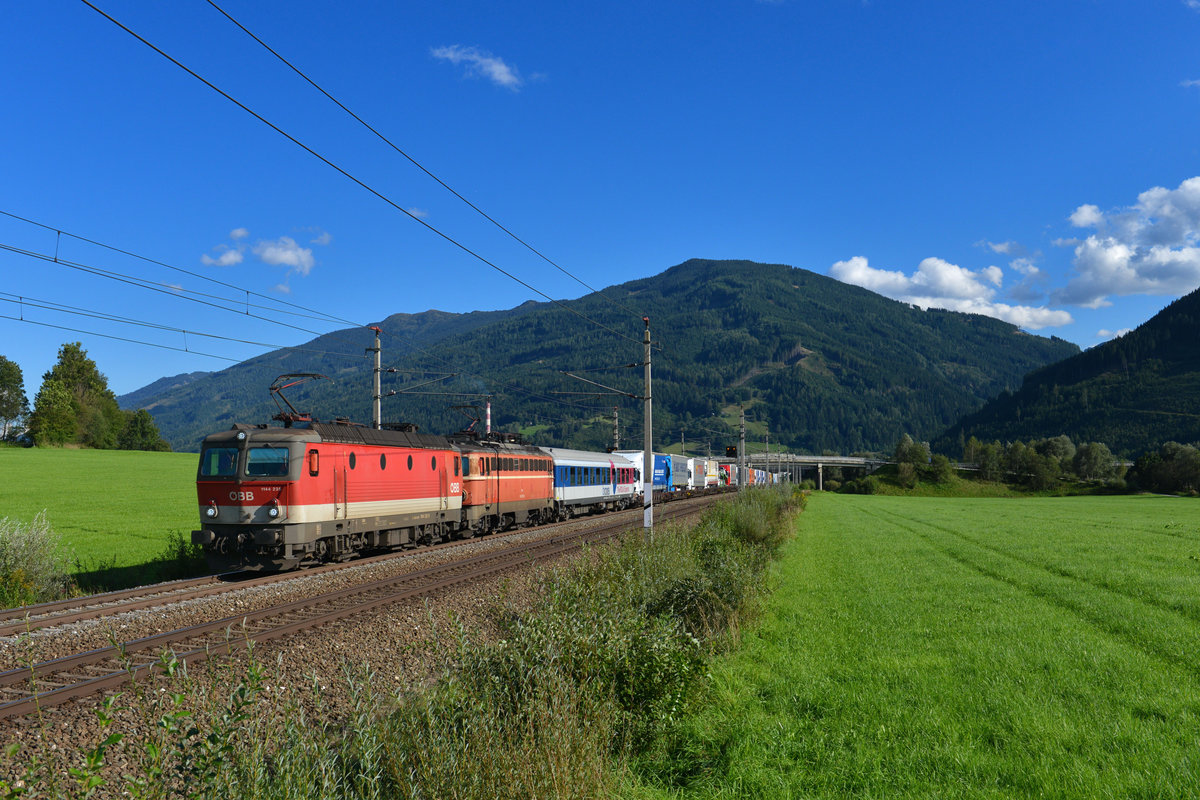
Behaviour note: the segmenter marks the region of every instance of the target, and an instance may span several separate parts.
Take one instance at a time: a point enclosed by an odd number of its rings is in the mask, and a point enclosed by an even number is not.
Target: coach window
[[[411,453],[407,458],[407,468],[411,471],[413,467],[413,461]]]
[[[319,469],[319,454],[317,450],[313,449],[308,452],[308,470],[310,475],[314,476],[318,475]]]

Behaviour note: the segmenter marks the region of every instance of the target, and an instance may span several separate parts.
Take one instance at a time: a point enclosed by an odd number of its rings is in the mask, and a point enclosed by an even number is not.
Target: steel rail
[[[215,595],[230,591],[316,575],[476,542],[483,538],[492,539],[512,536],[576,522],[579,518],[566,522],[558,522],[492,533],[487,536],[448,540],[435,545],[412,548],[308,568],[296,572],[278,573],[246,578],[246,573],[231,572],[174,581],[8,609],[0,609],[0,637],[12,636],[48,628]],[[637,509],[624,509],[610,514],[634,516]]]
[[[444,564],[241,615],[234,615],[192,626],[0,673],[0,693],[21,693],[20,697],[0,704],[0,720],[15,717],[112,689],[161,669],[160,654],[173,644],[176,660],[187,662],[206,659],[222,648],[231,653],[234,649],[247,647],[253,642],[268,641],[417,596],[433,596],[450,588],[508,571],[518,566],[538,563],[581,548],[586,543],[604,541],[630,529],[626,521],[615,521],[608,524],[534,541]],[[672,514],[675,518],[699,513],[697,508],[691,505]],[[239,626],[243,633],[240,638],[230,635]],[[214,641],[211,637],[219,633],[225,634]],[[27,683],[27,691],[16,688]],[[344,602],[358,596],[361,600]]]

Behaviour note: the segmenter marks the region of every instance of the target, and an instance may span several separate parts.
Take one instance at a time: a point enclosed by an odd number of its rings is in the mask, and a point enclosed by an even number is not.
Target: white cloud
[[[232,240],[237,241],[248,237],[249,233],[248,229],[244,227],[239,227],[230,232],[229,236]]]
[[[1041,270],[1035,265],[1031,258],[1016,258],[1010,262],[1009,266],[1020,274],[1027,276],[1037,276],[1041,274]]]
[[[1093,227],[1101,222],[1103,217],[1098,207],[1090,204],[1086,204],[1078,207],[1074,213],[1068,218],[1074,227]]]
[[[977,242],[977,246],[984,246],[996,253],[1015,257],[1024,256],[1026,252],[1024,247],[1019,243],[1015,241],[995,242],[985,241]]]
[[[872,268],[865,257],[857,256],[834,264],[828,272],[832,277],[923,308],[933,307],[994,317],[1033,330],[1070,324],[1074,320],[1068,312],[1041,307],[1013,305],[994,301],[996,290],[1003,282],[1002,268],[993,266],[974,272],[939,258],[925,258],[912,276],[896,271]]]
[[[965,313],[973,313],[996,318],[1029,330],[1038,330],[1049,327],[1060,327],[1074,322],[1072,315],[1064,310],[1053,309],[1043,306],[1027,306],[965,300],[958,303],[938,306]]]
[[[314,238],[310,240],[310,244],[325,246],[330,244],[332,240],[332,236],[327,232],[322,231]]]
[[[1056,247],[1073,247],[1081,243],[1082,240],[1072,237],[1061,237],[1053,240],[1051,244]]]
[[[1074,262],[1075,274],[1067,286],[1055,294],[1056,301],[1095,308],[1111,305],[1108,296],[1136,294],[1177,295],[1190,291],[1200,284],[1200,176],[1184,180],[1174,191],[1158,186],[1141,193],[1134,205],[1105,214],[1093,205],[1081,206],[1070,219],[1078,226],[1095,228],[1096,232],[1076,244]]]
[[[1117,338],[1123,336],[1133,330],[1129,328],[1123,328],[1116,331],[1111,331],[1106,329],[1102,329],[1097,332],[1097,337],[1108,340],[1109,339]]]
[[[500,86],[516,91],[522,86],[524,82],[515,67],[511,67],[500,58],[478,48],[459,45],[453,45],[431,49],[431,55],[435,58],[465,67],[467,76],[484,78]]]
[[[236,265],[242,262],[244,258],[243,253],[238,249],[229,248],[223,245],[216,248],[220,254],[215,258],[205,254],[201,255],[201,262],[206,265],[210,266],[227,267]]]
[[[260,241],[254,246],[253,251],[263,262],[273,265],[288,266],[301,275],[308,275],[315,263],[311,249],[299,246],[291,237],[283,236],[277,240],[271,241]]]
[[[1185,80],[1180,83],[1181,86],[1186,88],[1195,87],[1200,87],[1200,80]]]
[[[413,207],[405,209],[406,213],[418,219],[423,219],[429,217],[429,211],[422,209]]]
[[[856,256],[844,261],[835,262],[830,269],[830,275],[838,280],[865,288],[895,299],[900,299],[908,293],[913,283],[903,272],[882,270],[870,267],[866,257]]]

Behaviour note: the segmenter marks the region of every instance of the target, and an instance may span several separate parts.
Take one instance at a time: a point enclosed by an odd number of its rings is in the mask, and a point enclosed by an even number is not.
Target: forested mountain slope
[[[982,441],[1038,438],[1066,434],[1077,442],[1100,441],[1117,453],[1130,456],[1167,441],[1200,442],[1200,289],[1174,302],[1133,331],[1063,361],[1033,371],[1015,393],[1004,393],[951,427],[935,443],[935,449],[956,454],[959,441],[974,435]]]
[[[601,447],[611,441],[611,406],[619,404],[624,441],[640,443],[641,403],[630,399],[557,394],[592,390],[560,373],[568,370],[606,385],[641,395],[641,369],[605,369],[641,362],[642,313],[650,317],[654,342],[654,403],[656,447],[679,441],[681,430],[692,446],[720,448],[734,441],[737,404],[745,404],[755,438],[769,424],[772,440],[798,450],[889,450],[904,431],[926,439],[1004,389],[1016,386],[1028,371],[1079,352],[1073,343],[1026,334],[1012,325],[986,317],[934,310],[924,311],[806,270],[751,262],[691,260],[654,277],[619,285],[565,304],[529,303],[511,311],[464,315],[397,315],[385,321],[384,363],[460,375],[433,389],[493,396],[495,427],[525,429],[535,443]],[[204,433],[225,428],[233,421],[264,421],[275,411],[265,392],[271,379],[282,372],[323,372],[336,380],[306,384],[292,401],[322,418],[345,416],[369,422],[371,373],[363,361],[326,359],[298,350],[280,350],[169,391],[147,403],[163,434],[177,449],[195,449]],[[384,399],[384,419],[415,421],[427,432],[449,432],[468,423],[454,403],[483,403],[483,399],[412,394]],[[353,353],[370,344],[371,334],[363,330],[329,334],[304,347]],[[384,388],[420,383],[419,375],[390,377]],[[628,341],[598,328],[577,313],[629,335]],[[407,348],[414,338],[421,350]]]

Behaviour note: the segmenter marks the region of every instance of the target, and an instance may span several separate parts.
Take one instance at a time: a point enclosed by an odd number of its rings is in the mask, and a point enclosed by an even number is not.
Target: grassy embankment
[[[172,453],[0,447],[0,517],[30,524],[41,511],[61,543],[68,571],[85,584],[96,589],[138,584],[144,574],[154,579],[159,570],[144,566],[166,556],[180,543],[190,543],[190,532],[198,522],[195,492],[196,454]]]
[[[174,674],[170,688],[139,686],[112,700],[99,714],[104,740],[63,747],[52,726],[39,739],[8,747],[0,761],[0,797],[19,787],[27,797],[88,797],[93,791],[142,797],[385,798],[610,797],[628,770],[644,770],[663,761],[670,732],[703,683],[708,658],[732,645],[764,585],[765,568],[791,530],[791,514],[805,499],[788,489],[742,493],[708,510],[696,527],[658,526],[652,539],[638,530],[561,568],[541,572],[533,602],[494,607],[499,639],[459,630],[452,619],[433,643],[443,647],[444,674],[431,686],[423,674],[413,674],[411,690],[389,699],[373,683],[369,664],[347,665],[354,710],[333,717],[323,712],[323,688],[315,677],[309,691],[305,675],[276,674],[270,665],[252,664],[242,680],[224,673],[216,686],[186,676],[167,654],[162,665]],[[132,715],[143,720],[134,735],[120,723]]]
[[[1141,497],[990,499],[940,499],[815,495],[778,567],[777,586],[761,624],[736,652],[716,665],[710,694],[680,729],[658,776],[629,793],[641,797],[1078,797],[1200,797],[1197,743],[1200,738],[1200,505],[1183,499]]]

